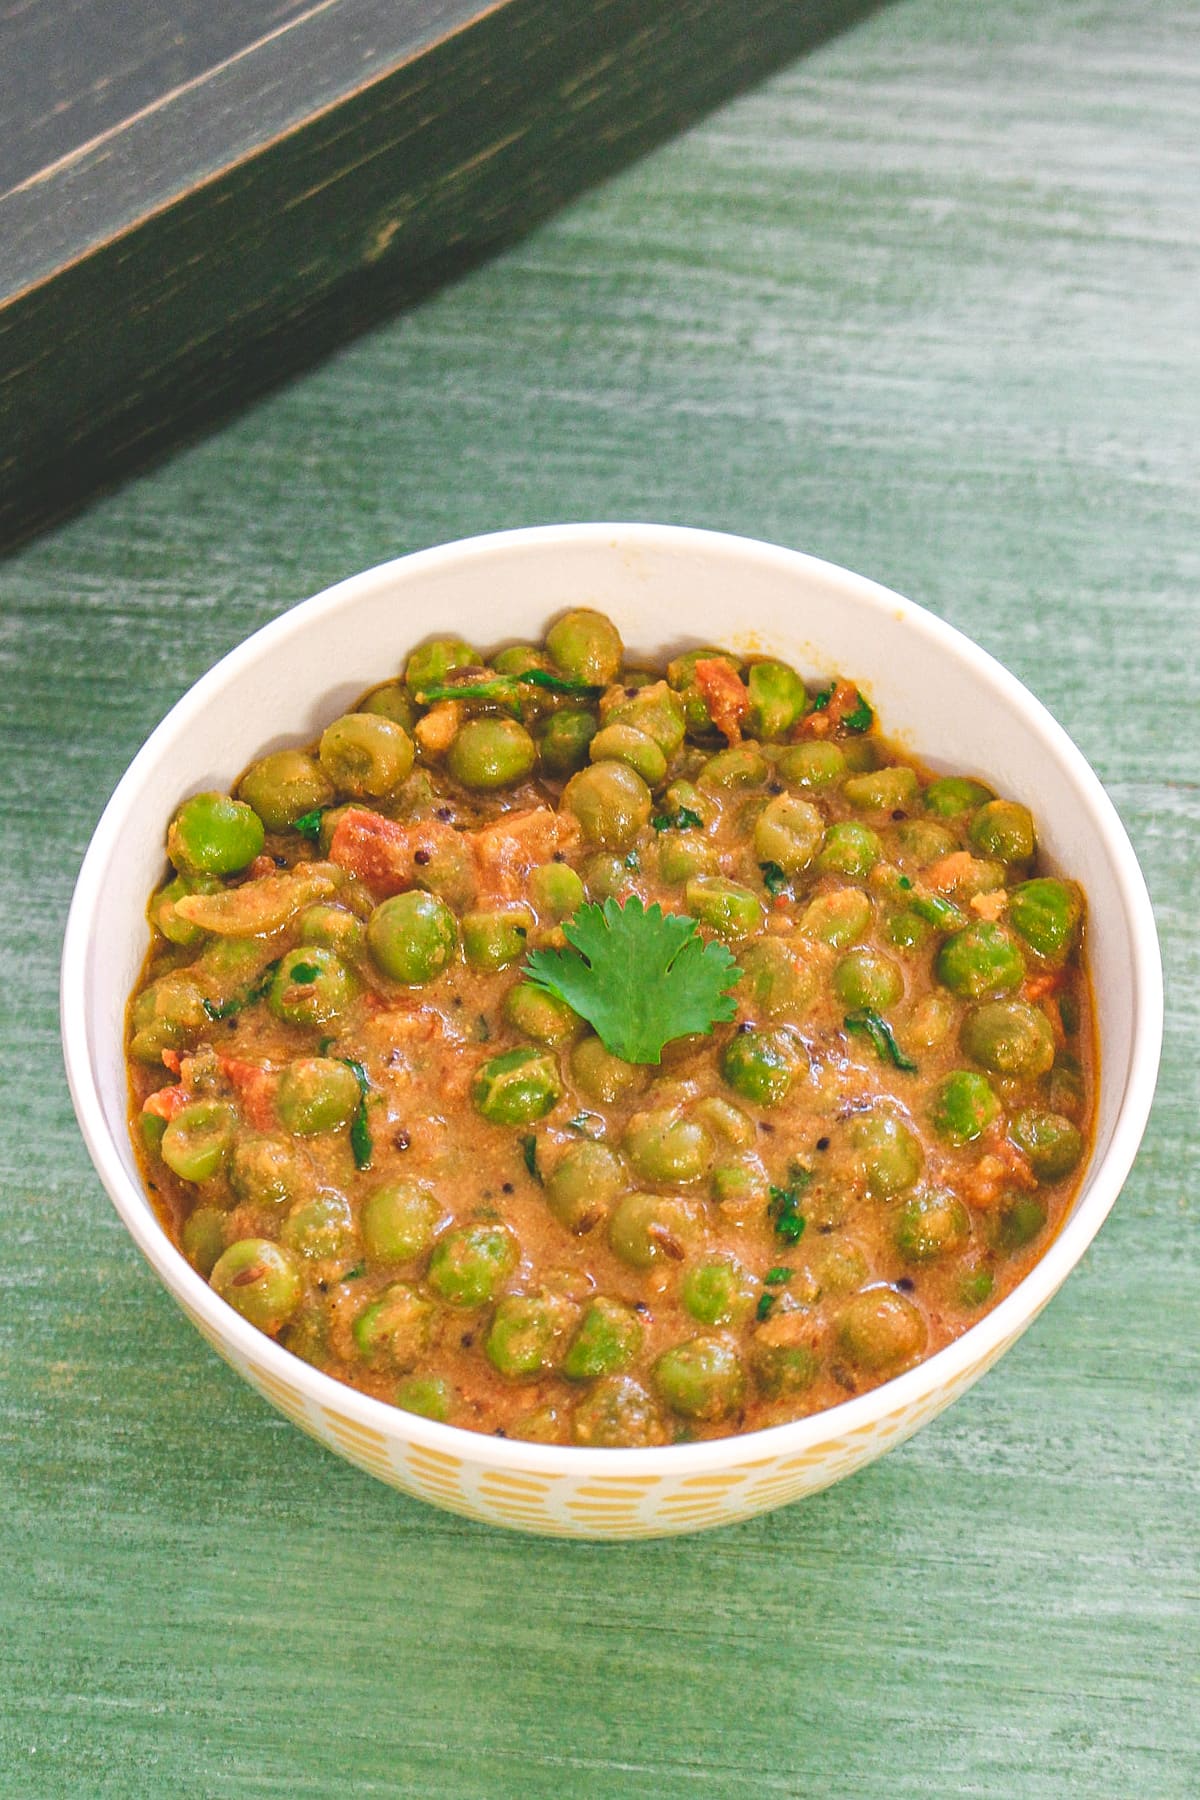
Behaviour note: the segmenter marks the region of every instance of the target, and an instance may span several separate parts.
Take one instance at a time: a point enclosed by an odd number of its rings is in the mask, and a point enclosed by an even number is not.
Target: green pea
[[[505,996],[502,1009],[505,1018],[517,1031],[541,1044],[559,1046],[571,1043],[586,1029],[584,1022],[569,1004],[556,995],[530,982],[521,982],[509,989]]]
[[[702,1236],[703,1226],[700,1208],[683,1196],[630,1193],[619,1199],[610,1216],[608,1234],[610,1247],[619,1259],[636,1268],[647,1268],[661,1261],[684,1261],[689,1248]]]
[[[563,792],[562,806],[577,817],[585,841],[606,850],[625,850],[649,820],[652,802],[649,787],[635,771],[622,762],[593,763],[572,777]]]
[[[667,1436],[660,1413],[648,1392],[629,1376],[614,1375],[600,1378],[577,1403],[572,1416],[572,1437],[577,1445],[592,1448],[638,1448],[664,1444]]]
[[[803,683],[793,669],[781,662],[766,660],[750,665],[745,679],[748,692],[747,727],[749,734],[761,742],[780,741],[803,714],[807,705],[807,695]]]
[[[437,1240],[431,1254],[427,1278],[429,1284],[438,1296],[449,1304],[464,1308],[476,1308],[490,1303],[517,1263],[518,1247],[512,1232],[502,1224],[480,1223],[452,1228]]]
[[[979,920],[947,938],[938,951],[934,967],[938,979],[958,997],[978,1000],[1000,996],[1018,987],[1026,976],[1024,960],[1012,934],[993,921]]]
[[[973,845],[985,855],[1007,863],[1029,861],[1036,853],[1036,835],[1033,819],[1028,809],[1019,803],[999,799],[986,802],[973,816],[967,831]]]
[[[909,811],[917,804],[919,788],[918,778],[914,770],[904,765],[892,765],[870,772],[851,776],[845,782],[842,790],[847,802],[858,810],[890,813],[896,810]]]
[[[676,816],[684,809],[694,814],[700,821],[700,828],[704,829],[713,824],[719,815],[719,810],[711,796],[704,794],[691,780],[677,779],[668,784],[664,794],[665,811]]]
[[[1016,1198],[992,1219],[993,1238],[997,1249],[1009,1255],[1026,1246],[1045,1228],[1048,1216],[1045,1205],[1033,1195],[1023,1195]]]
[[[760,863],[773,862],[789,876],[797,874],[809,865],[821,845],[824,832],[824,819],[812,802],[784,793],[772,799],[759,815],[754,828],[754,845],[756,858]]]
[[[334,904],[320,903],[309,907],[299,917],[300,944],[315,946],[333,953],[348,965],[361,961],[366,952],[366,932],[362,921],[346,907]]]
[[[215,1264],[209,1279],[213,1290],[251,1324],[267,1334],[274,1335],[291,1317],[300,1303],[304,1287],[294,1258],[286,1249],[267,1239],[251,1238],[237,1241],[226,1249]]]
[[[855,1244],[830,1242],[819,1254],[814,1261],[813,1273],[818,1284],[819,1293],[840,1294],[856,1290],[867,1281],[869,1271],[867,1259],[861,1249]]]
[[[532,737],[520,723],[512,719],[485,716],[467,719],[458,729],[447,754],[447,767],[453,778],[469,789],[490,792],[516,786],[531,773],[537,759],[537,751]]]
[[[549,1112],[561,1097],[562,1089],[555,1063],[543,1050],[522,1046],[503,1053],[489,1060],[476,1073],[471,1089],[473,1103],[482,1116],[490,1122],[501,1125],[515,1125],[534,1121]]]
[[[491,972],[501,970],[518,961],[526,951],[529,934],[535,927],[534,916],[526,906],[512,906],[507,908],[467,912],[462,919],[462,938],[466,960],[472,967]]]
[[[326,807],[334,798],[334,786],[318,762],[308,752],[297,749],[286,749],[271,753],[252,764],[238,784],[238,796],[253,809],[269,831],[281,832],[294,826],[296,820],[313,811]]]
[[[418,716],[417,709],[402,683],[396,679],[379,685],[362,697],[353,710],[358,713],[379,715],[401,726],[410,734]]]
[[[970,1218],[964,1203],[949,1190],[929,1187],[910,1196],[901,1204],[896,1217],[894,1232],[897,1250],[906,1261],[917,1263],[932,1260],[963,1249],[970,1234]]]
[[[441,1377],[424,1375],[409,1377],[400,1383],[394,1397],[394,1404],[400,1409],[439,1422],[448,1422],[454,1403],[454,1391],[450,1383]]]
[[[929,820],[918,819],[905,821],[896,826],[893,836],[899,861],[905,868],[924,868],[954,852],[958,847],[958,841],[950,830]]]
[[[903,1293],[886,1286],[876,1286],[859,1293],[847,1303],[837,1322],[837,1338],[842,1352],[856,1365],[871,1374],[891,1374],[917,1359],[926,1346],[928,1332],[927,1322],[919,1307]]]
[[[882,844],[877,834],[869,828],[852,822],[842,822],[830,826],[826,832],[823,844],[816,859],[816,866],[823,873],[838,873],[850,876],[864,877],[882,857]]]
[[[203,1205],[196,1208],[185,1221],[180,1234],[181,1247],[190,1264],[204,1279],[208,1278],[224,1250],[226,1215],[216,1207]]]
[[[726,1418],[739,1411],[744,1401],[746,1382],[745,1369],[736,1347],[719,1336],[701,1335],[666,1350],[653,1365],[652,1377],[657,1394],[672,1410],[686,1417],[712,1422]]]
[[[474,855],[465,835],[454,834],[441,839],[431,847],[428,861],[418,865],[414,871],[416,887],[442,900],[453,910],[460,911],[470,906],[475,897],[476,881]]]
[[[739,956],[741,975],[738,986],[743,1006],[752,1016],[783,1017],[798,1021],[806,1015],[816,997],[818,982],[816,971],[780,939],[766,938],[747,947]]]
[[[819,1371],[820,1361],[812,1343],[813,1327],[810,1316],[800,1311],[781,1311],[766,1320],[755,1332],[749,1347],[749,1361],[755,1383],[768,1399],[789,1398],[804,1392],[811,1386]]]
[[[351,1258],[357,1241],[354,1216],[348,1197],[336,1190],[325,1189],[297,1203],[287,1215],[280,1232],[280,1241],[299,1256],[309,1259]]]
[[[431,1343],[438,1309],[432,1302],[407,1283],[394,1283],[357,1315],[352,1328],[352,1335],[360,1355],[369,1362],[384,1362],[401,1373],[410,1371],[427,1352]]]
[[[712,1158],[712,1141],[703,1125],[697,1121],[679,1116],[669,1108],[635,1114],[626,1128],[623,1139],[623,1149],[635,1173],[644,1181],[665,1184],[689,1184],[704,1178]]]
[[[231,1107],[217,1100],[198,1100],[182,1108],[167,1125],[160,1144],[160,1153],[165,1163],[180,1179],[195,1183],[209,1180],[221,1170],[232,1146],[236,1129],[236,1117]]]
[[[311,1182],[311,1168],[296,1147],[279,1138],[255,1135],[238,1137],[230,1154],[227,1169],[230,1186],[239,1199],[254,1205],[279,1209],[291,1204],[306,1192]]]
[[[352,974],[333,952],[318,945],[304,945],[286,953],[279,963],[267,993],[267,1005],[272,1015],[283,1022],[313,1027],[328,1023],[343,1013],[357,994],[358,985]]]
[[[498,1373],[510,1380],[532,1380],[553,1370],[560,1361],[563,1345],[576,1320],[576,1309],[560,1296],[544,1289],[536,1293],[506,1295],[499,1302],[484,1341],[484,1353]]]
[[[618,898],[628,893],[633,885],[634,875],[625,858],[617,853],[599,852],[587,858],[582,870],[587,896],[594,902],[600,902],[608,898]]]
[[[641,1348],[643,1332],[636,1314],[619,1302],[600,1296],[589,1304],[562,1363],[562,1373],[572,1381],[592,1380],[619,1373],[635,1360]]]
[[[1049,1021],[1041,1010],[1024,1002],[1008,1000],[989,1002],[972,1007],[965,1016],[960,1031],[960,1043],[968,1056],[987,1070],[1001,1075],[1031,1078],[1047,1073],[1054,1061],[1055,1039]]]
[[[143,1112],[138,1115],[138,1126],[142,1143],[149,1152],[159,1152],[167,1121],[155,1113]]]
[[[604,615],[592,609],[578,608],[568,612],[555,621],[546,634],[546,647],[557,666],[570,676],[593,685],[606,686],[616,680],[624,654],[621,638],[611,621]]]
[[[697,831],[663,831],[657,842],[659,874],[664,881],[673,884],[683,884],[694,877],[714,875],[718,871],[719,861],[716,847]]]
[[[900,967],[895,960],[879,951],[864,947],[850,950],[836,965],[833,974],[834,989],[839,999],[846,1005],[852,1007],[862,1006],[882,1010],[897,1003],[904,994],[904,978]]]
[[[367,928],[368,947],[378,968],[391,979],[412,986],[427,985],[453,961],[458,943],[458,927],[451,909],[437,896],[413,890],[386,899],[372,912]]]
[[[598,729],[594,714],[581,709],[565,708],[548,716],[536,734],[537,752],[543,772],[554,779],[564,779],[587,764],[589,747]]]
[[[920,1142],[914,1134],[903,1122],[889,1114],[864,1114],[851,1121],[849,1136],[860,1180],[867,1194],[875,1198],[887,1198],[903,1192],[914,1184],[923,1169],[924,1157]]]
[[[545,1181],[545,1196],[548,1208],[561,1225],[573,1233],[584,1234],[600,1222],[613,1198],[628,1187],[626,1173],[619,1157],[605,1145],[585,1140],[568,1150]]]
[[[431,1188],[415,1179],[401,1177],[386,1183],[372,1192],[362,1207],[361,1225],[364,1248],[371,1261],[387,1263],[412,1261],[427,1252],[444,1217],[444,1210]]]
[[[614,706],[606,715],[606,724],[631,726],[654,741],[668,761],[681,748],[685,733],[685,715],[683,703],[665,682],[657,681],[646,687],[634,696]]]
[[[410,654],[405,668],[404,679],[409,692],[418,699],[427,689],[443,683],[452,671],[463,668],[482,668],[482,662],[478,652],[459,639],[434,639],[419,647]]]
[[[1064,1051],[1057,1054],[1049,1076],[1047,1097],[1052,1110],[1066,1114],[1082,1115],[1085,1094],[1082,1069],[1078,1058]]]
[[[530,897],[539,915],[547,915],[556,921],[572,915],[585,900],[584,885],[578,873],[566,864],[550,863],[534,870],[529,877],[528,886]]]
[[[687,1271],[682,1287],[682,1301],[687,1312],[700,1323],[713,1326],[741,1325],[754,1310],[760,1291],[760,1284],[736,1258],[726,1256],[694,1266]]]
[[[852,775],[874,771],[880,766],[881,759],[878,745],[869,738],[861,737],[842,744],[848,774]]]
[[[985,1264],[975,1261],[967,1261],[959,1272],[955,1286],[955,1293],[960,1305],[972,1309],[982,1305],[991,1297],[995,1283],[994,1272]]]
[[[532,646],[519,644],[508,647],[491,658],[491,666],[498,675],[518,675],[527,673],[532,670],[545,670],[549,668],[549,658],[542,652]]]
[[[751,936],[762,928],[765,917],[764,908],[756,895],[745,887],[719,876],[697,876],[687,882],[685,888],[685,902],[688,912],[701,923],[724,939],[735,941]]]
[[[962,1146],[979,1138],[1000,1115],[1000,1103],[986,1077],[976,1072],[961,1069],[952,1071],[940,1082],[933,1095],[929,1115],[932,1123],[939,1136],[952,1145]]]
[[[931,927],[918,913],[910,909],[903,909],[888,920],[885,928],[888,939],[894,946],[904,949],[918,948],[927,940]]]
[[[225,875],[238,872],[247,867],[262,851],[265,835],[262,821],[249,805],[218,792],[207,792],[190,797],[178,810],[168,830],[167,852],[176,869],[187,875]]]
[[[695,1103],[691,1109],[692,1115],[716,1138],[735,1147],[745,1148],[754,1142],[757,1134],[755,1123],[740,1109],[718,1095],[711,1095]]]
[[[710,757],[704,765],[697,779],[706,786],[721,789],[736,789],[761,785],[769,775],[769,764],[753,743],[743,743],[723,750]]]
[[[211,1023],[204,1005],[206,995],[192,974],[180,971],[159,978],[138,995],[131,1009],[130,1023],[132,1028],[129,1053],[135,1060],[160,1067],[163,1049],[183,1049]]]
[[[645,1076],[642,1069],[608,1052],[598,1036],[588,1036],[575,1045],[570,1057],[570,1070],[573,1083],[583,1097],[595,1103],[609,1105],[634,1092],[644,1084]]]
[[[1082,895],[1076,885],[1050,877],[1039,877],[1016,885],[1010,890],[1007,917],[1014,930],[1037,955],[1051,962],[1059,962],[1065,959],[1077,942],[1083,915]]]
[[[336,1129],[348,1124],[357,1110],[361,1098],[358,1082],[352,1070],[343,1063],[329,1058],[317,1057],[300,1059],[287,1064],[280,1075],[276,1104],[282,1122],[294,1135],[309,1136]]]
[[[942,1043],[950,1034],[960,1017],[960,1005],[946,992],[938,990],[928,995],[913,1007],[906,1030],[910,1045],[915,1049],[932,1048]]]
[[[378,798],[390,793],[411,773],[414,757],[413,743],[404,727],[381,715],[372,713],[349,713],[332,722],[323,733],[319,747],[320,764],[325,774],[338,790],[355,798]]]
[[[651,787],[658,785],[666,777],[667,759],[662,749],[649,735],[626,723],[614,723],[603,726],[591,740],[588,753],[593,763],[611,760],[628,765]]]
[[[567,1416],[564,1408],[552,1401],[534,1408],[510,1423],[506,1428],[508,1437],[531,1442],[561,1444],[566,1440]]]
[[[769,1197],[769,1187],[765,1171],[756,1157],[744,1156],[734,1161],[723,1163],[713,1169],[710,1185],[713,1198],[723,1210],[738,1220],[755,1212],[765,1210]]]
[[[839,745],[830,742],[814,741],[790,747],[780,758],[777,767],[781,777],[791,785],[809,789],[823,789],[840,783],[846,772],[846,759]]]
[[[720,1068],[723,1079],[744,1098],[764,1107],[773,1107],[783,1103],[796,1076],[803,1070],[806,1058],[802,1045],[787,1030],[769,1029],[739,1029],[726,1045],[720,1057]]]
[[[1058,1113],[1031,1108],[1018,1112],[1010,1123],[1009,1134],[1012,1141],[1027,1157],[1038,1181],[1055,1183],[1075,1169],[1083,1154],[1084,1140],[1081,1133],[1069,1119]]]
[[[801,912],[801,930],[806,937],[831,945],[831,949],[842,950],[867,934],[874,916],[874,907],[860,887],[838,887],[836,892],[817,896]]]
[[[147,910],[148,921],[167,941],[182,947],[190,947],[202,941],[207,934],[204,930],[179,916],[175,909],[175,902],[194,893],[210,894],[221,890],[222,885],[218,878],[210,876],[192,877],[177,875],[153,896]]]
[[[965,777],[953,776],[936,779],[925,791],[923,802],[927,811],[943,818],[957,818],[976,810],[994,798],[992,791],[980,782]]]

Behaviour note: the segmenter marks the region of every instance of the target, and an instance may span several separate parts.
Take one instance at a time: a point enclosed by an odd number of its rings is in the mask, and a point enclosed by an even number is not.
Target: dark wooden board
[[[550,0],[429,0],[398,7],[390,0],[324,0],[122,120],[0,196],[0,543],[17,537],[325,351],[359,328],[468,268],[579,191],[771,69],[872,9],[875,0],[596,0],[584,8]]]

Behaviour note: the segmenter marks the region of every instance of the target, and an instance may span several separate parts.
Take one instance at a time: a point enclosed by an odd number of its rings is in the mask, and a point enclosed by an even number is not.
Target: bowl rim
[[[60,1022],[68,1085],[84,1142],[120,1219],[168,1291],[240,1358],[300,1392],[307,1401],[394,1441],[494,1469],[575,1479],[610,1475],[679,1477],[802,1454],[831,1439],[843,1439],[945,1394],[947,1400],[1035,1318],[1088,1248],[1121,1190],[1141,1142],[1154,1094],[1162,1042],[1163,990],[1159,943],[1147,885],[1117,810],[1086,758],[1040,700],[990,654],[940,617],[873,580],[803,552],[749,537],[696,527],[635,522],[584,522],[524,527],[471,536],[402,555],[347,577],[289,608],[240,642],[194,683],[168,711],[132,760],[105,806],[81,863],[64,932],[60,982]],[[314,621],[406,576],[530,549],[549,550],[566,545],[702,552],[833,585],[870,608],[882,609],[968,669],[1012,708],[1072,780],[1104,845],[1130,934],[1134,1010],[1125,1087],[1106,1152],[1089,1170],[1072,1216],[1014,1291],[950,1344],[904,1373],[835,1406],[784,1424],[699,1442],[632,1449],[597,1449],[502,1438],[423,1418],[368,1396],[307,1364],[241,1318],[195,1272],[161,1227],[140,1187],[128,1178],[109,1129],[89,1051],[86,973],[104,876],[145,773],[240,668],[305,630]]]

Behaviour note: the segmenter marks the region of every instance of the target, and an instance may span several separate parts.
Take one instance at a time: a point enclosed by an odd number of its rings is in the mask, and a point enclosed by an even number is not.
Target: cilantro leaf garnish
[[[913,891],[909,904],[910,909],[927,922],[940,929],[948,931],[962,928],[967,921],[958,907],[940,895]]]
[[[320,966],[310,963],[296,962],[289,971],[289,980],[299,985],[309,985],[313,983],[319,978],[321,971]]]
[[[769,1317],[779,1295],[765,1291],[758,1300],[755,1311],[755,1315],[758,1322],[764,1322]]]
[[[524,1164],[530,1176],[539,1185],[543,1185],[543,1178],[540,1172],[537,1159],[537,1141],[535,1136],[531,1134],[521,1138],[520,1142]]]
[[[515,702],[519,685],[531,686],[555,693],[590,700],[598,699],[604,688],[539,669],[531,669],[515,675],[501,675],[432,684],[419,692],[416,697],[421,704],[430,704],[438,701],[464,699],[493,700],[510,704]]]
[[[764,1284],[770,1286],[783,1284],[790,1280],[793,1274],[792,1268],[788,1266],[773,1266],[763,1278]]]
[[[241,994],[220,1002],[213,1002],[205,998],[201,1003],[203,1011],[211,1021],[218,1022],[235,1016],[248,1006],[265,997],[281,959],[276,959],[268,964],[256,982]]]
[[[812,1172],[794,1162],[789,1169],[789,1181],[786,1187],[771,1185],[769,1191],[768,1215],[773,1224],[776,1235],[785,1243],[796,1243],[802,1236],[806,1226],[806,1219],[799,1209],[800,1199],[812,1180]]]
[[[359,1101],[350,1128],[350,1145],[356,1168],[362,1171],[370,1167],[373,1151],[373,1142],[367,1115],[367,1106],[370,1084],[366,1071],[361,1062],[350,1058],[340,1059],[355,1076],[359,1089]]]
[[[770,895],[777,897],[786,890],[789,884],[789,877],[780,865],[770,860],[759,864],[760,871],[764,885]]]
[[[865,733],[871,728],[875,717],[873,710],[860,691],[857,691],[857,704],[850,712],[844,715],[842,722],[845,728],[856,733]]]
[[[827,709],[833,697],[836,684],[831,682],[827,687],[819,691],[813,698],[811,704],[811,711],[822,711]]]
[[[846,1030],[868,1036],[881,1060],[889,1059],[898,1070],[917,1073],[917,1066],[898,1046],[891,1025],[870,1007],[859,1007],[846,1015],[843,1022]]]
[[[650,822],[656,832],[667,830],[690,830],[703,828],[703,821],[700,815],[690,808],[681,805],[672,812],[665,812],[654,815]]]
[[[691,1033],[709,1033],[714,1023],[732,1021],[737,1007],[729,990],[741,973],[726,947],[702,938],[693,919],[665,913],[657,902],[646,908],[638,895],[621,903],[611,897],[601,905],[586,902],[562,928],[571,950],[534,950],[525,961],[528,980],[558,996],[592,1024],[609,1052],[631,1063],[658,1064],[664,1044]]]
[[[292,829],[306,837],[315,840],[319,838],[322,818],[326,808],[318,807],[302,815],[293,822]]]

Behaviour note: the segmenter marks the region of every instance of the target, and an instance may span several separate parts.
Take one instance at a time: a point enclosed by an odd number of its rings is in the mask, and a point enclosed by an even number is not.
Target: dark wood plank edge
[[[598,0],[587,10],[564,9],[553,0],[512,0],[482,18],[186,195],[15,301],[0,317],[0,543],[13,544],[331,350],[353,333],[464,272],[581,191],[773,69],[874,10],[882,0],[688,0],[650,8],[641,0]]]

